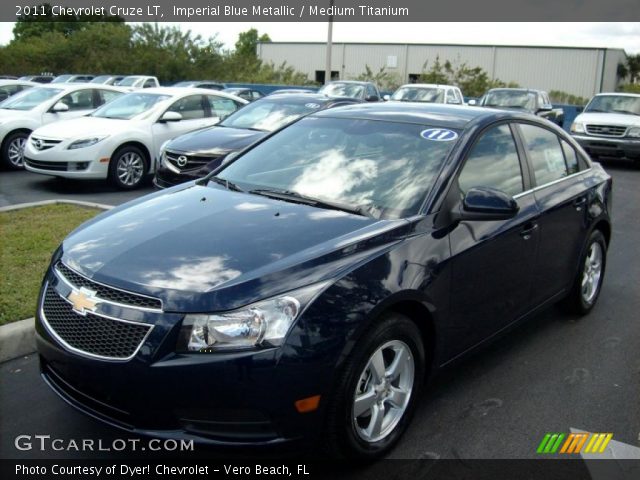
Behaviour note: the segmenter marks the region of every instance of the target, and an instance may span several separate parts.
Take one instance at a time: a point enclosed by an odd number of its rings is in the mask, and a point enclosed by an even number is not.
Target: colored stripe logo
[[[597,454],[604,453],[607,446],[613,437],[613,433],[573,433],[569,434],[561,433],[546,433],[537,449],[537,454],[553,454],[557,453],[564,454],[573,454],[586,453]]]

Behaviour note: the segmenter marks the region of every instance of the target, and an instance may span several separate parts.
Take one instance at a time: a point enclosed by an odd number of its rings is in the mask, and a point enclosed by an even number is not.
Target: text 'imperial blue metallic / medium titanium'
[[[525,113],[442,105],[378,102],[316,112],[256,142],[212,175],[146,196],[98,216],[69,235],[55,253],[41,290],[36,330],[43,378],[59,395],[81,411],[123,429],[157,437],[191,438],[217,445],[260,446],[320,439],[332,455],[366,458],[381,456],[393,446],[408,424],[426,377],[558,300],[582,315],[594,307],[603,281],[611,229],[611,178],[569,135],[547,121]]]

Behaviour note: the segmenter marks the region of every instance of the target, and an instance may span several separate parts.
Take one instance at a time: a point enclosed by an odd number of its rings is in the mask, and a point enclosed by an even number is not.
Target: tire
[[[358,341],[339,376],[327,409],[326,431],[323,442],[331,457],[365,460],[372,460],[385,454],[395,445],[405,430],[411,418],[424,381],[425,354],[420,331],[410,319],[398,313],[392,313],[387,315]]]
[[[27,140],[29,136],[29,132],[22,131],[18,131],[10,134],[6,137],[2,145],[1,158],[4,165],[10,169],[15,170],[24,169],[24,148],[26,145]]]
[[[601,289],[605,271],[607,246],[604,236],[600,230],[594,230],[591,234],[588,240],[585,248],[581,256],[577,274],[571,291],[563,303],[566,310],[581,315],[586,315],[591,311],[597,302]]]
[[[145,153],[138,147],[131,145],[127,145],[116,150],[112,156],[109,165],[109,180],[118,188],[124,190],[131,190],[137,188],[142,185],[146,178],[149,162]]]

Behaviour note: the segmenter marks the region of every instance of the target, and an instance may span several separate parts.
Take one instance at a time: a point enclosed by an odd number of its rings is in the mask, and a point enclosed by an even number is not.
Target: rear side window
[[[223,118],[229,115],[238,109],[240,105],[230,99],[220,97],[212,96],[207,96],[207,100],[208,100],[211,111],[211,115],[214,117]]]
[[[99,106],[109,102],[114,99],[121,95],[121,93],[116,91],[104,90],[98,90],[97,93],[98,91]]]
[[[561,140],[561,145],[564,153],[567,170],[569,175],[576,173],[580,170],[577,154],[574,148],[569,145],[565,140]]]
[[[522,133],[525,146],[535,174],[536,182],[538,186],[566,177],[568,173],[563,151],[559,139],[556,134],[543,128],[527,124],[520,124],[520,128]]]
[[[458,181],[461,190],[465,193],[470,189],[476,187],[488,187],[496,189],[511,195],[515,195],[523,191],[523,181],[520,163],[514,139],[510,129],[508,125],[504,124],[492,128],[483,134],[473,147],[459,176]]]

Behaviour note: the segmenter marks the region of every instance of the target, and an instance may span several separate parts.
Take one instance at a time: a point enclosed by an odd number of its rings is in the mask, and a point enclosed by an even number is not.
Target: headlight
[[[105,139],[108,136],[98,136],[96,137],[86,138],[72,142],[67,148],[68,150],[90,147]]]
[[[573,122],[570,129],[571,133],[585,133],[585,128],[584,123],[580,122]]]
[[[201,352],[205,353],[217,351],[245,349],[257,347],[269,347],[281,345],[294,322],[305,308],[329,283],[323,282],[291,292],[287,294],[259,302],[233,311],[211,314],[190,314],[185,316],[182,327],[177,349],[184,352]]]
[[[633,127],[629,129],[627,133],[627,136],[636,138],[640,138],[640,127]]]

